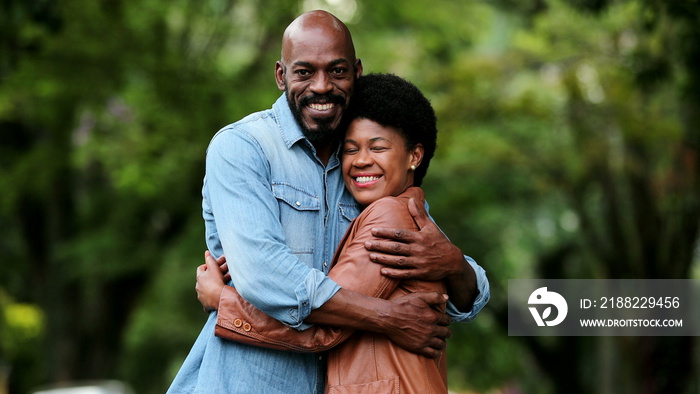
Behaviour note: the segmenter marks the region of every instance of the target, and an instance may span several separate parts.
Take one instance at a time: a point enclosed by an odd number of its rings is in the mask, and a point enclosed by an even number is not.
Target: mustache
[[[346,102],[343,97],[339,95],[333,94],[314,94],[312,95],[301,98],[299,102],[301,106],[305,106],[311,104],[326,104],[330,103],[342,105]]]

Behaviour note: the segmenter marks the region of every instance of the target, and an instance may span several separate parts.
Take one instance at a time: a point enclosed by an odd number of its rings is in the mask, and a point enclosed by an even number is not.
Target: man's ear
[[[362,59],[356,59],[355,64],[355,74],[356,78],[358,78],[362,75],[363,71],[363,66],[361,60]]]
[[[285,80],[285,67],[282,63],[281,61],[277,61],[275,65],[275,79],[279,90],[284,91],[286,87]]]

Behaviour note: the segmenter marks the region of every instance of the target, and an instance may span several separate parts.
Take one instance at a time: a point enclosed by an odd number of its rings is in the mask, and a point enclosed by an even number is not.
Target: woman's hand
[[[217,310],[222,289],[230,279],[225,256],[221,256],[220,258],[215,260],[208,250],[205,253],[205,264],[200,265],[197,269],[196,274],[197,281],[195,288],[197,296],[205,311]]]

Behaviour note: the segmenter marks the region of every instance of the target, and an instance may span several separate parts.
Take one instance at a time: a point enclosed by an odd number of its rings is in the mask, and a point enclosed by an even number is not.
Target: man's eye
[[[353,154],[357,152],[359,150],[356,148],[346,148],[348,149],[344,149],[343,152],[345,154]]]
[[[341,75],[346,73],[348,71],[344,68],[340,67],[336,67],[331,70],[331,73],[335,75]]]
[[[371,150],[374,151],[383,151],[389,148],[381,146],[376,146],[378,147],[372,147]]]
[[[312,73],[308,70],[302,69],[298,70],[296,70],[295,73],[300,76],[305,77],[303,76],[308,76]]]

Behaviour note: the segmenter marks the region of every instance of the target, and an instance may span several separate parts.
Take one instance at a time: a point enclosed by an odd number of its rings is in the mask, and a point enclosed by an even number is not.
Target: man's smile
[[[325,103],[323,104],[313,103],[308,105],[311,109],[319,111],[327,111],[332,109],[335,107],[335,103]]]

